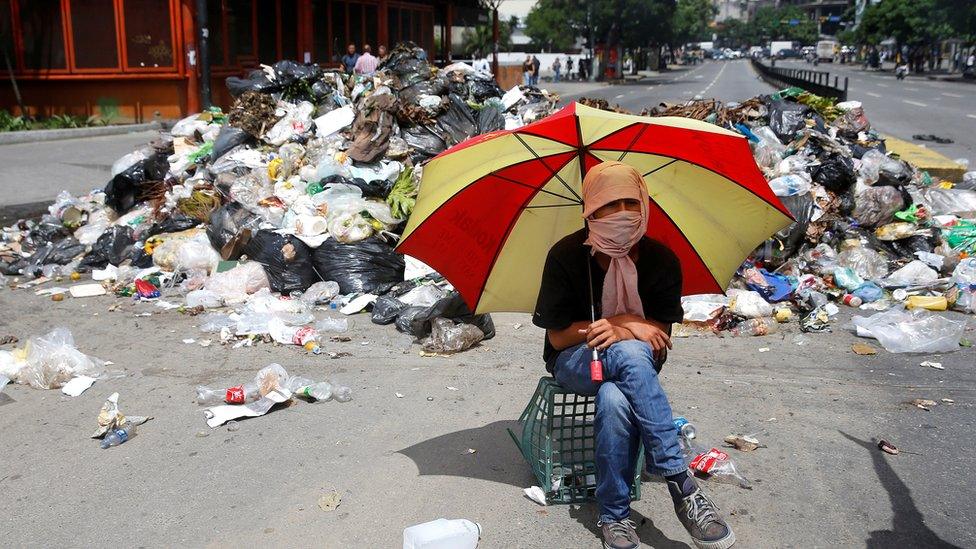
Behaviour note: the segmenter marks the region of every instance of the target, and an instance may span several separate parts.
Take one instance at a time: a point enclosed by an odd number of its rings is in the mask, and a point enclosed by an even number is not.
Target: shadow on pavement
[[[872,531],[865,543],[868,549],[885,549],[893,547],[938,548],[961,548],[943,540],[925,524],[924,519],[912,498],[910,490],[887,463],[887,455],[877,448],[877,440],[868,441],[859,439],[841,431],[838,431],[842,436],[864,448],[870,455],[877,475],[889,496],[893,513],[891,530]]]
[[[430,439],[398,451],[415,462],[421,475],[440,475],[464,477],[491,481],[523,488],[537,483],[534,479],[528,465],[507,432],[508,427],[518,433],[518,422],[512,420],[494,422],[482,427],[453,432]],[[475,453],[468,453],[468,449],[474,449]]]
[[[657,549],[691,549],[689,545],[666,537],[662,531],[656,527],[650,519],[631,509],[630,519],[637,523],[637,532],[643,545],[653,547]],[[597,540],[602,540],[602,531],[597,525],[599,518],[597,505],[594,501],[583,505],[571,505],[569,509],[569,515],[594,535]]]

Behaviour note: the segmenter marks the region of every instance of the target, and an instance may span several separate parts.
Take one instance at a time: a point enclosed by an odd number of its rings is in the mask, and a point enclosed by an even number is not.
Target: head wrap
[[[588,229],[588,237],[584,244],[591,246],[591,253],[601,252],[610,257],[610,265],[603,285],[602,302],[602,313],[605,318],[627,313],[644,317],[641,299],[638,292],[636,266],[628,254],[647,231],[649,196],[642,176],[630,165],[614,161],[606,161],[592,168],[585,176],[582,187],[584,211]],[[592,214],[602,206],[621,199],[634,199],[641,203],[640,213],[627,210],[616,212],[599,219],[591,218]]]

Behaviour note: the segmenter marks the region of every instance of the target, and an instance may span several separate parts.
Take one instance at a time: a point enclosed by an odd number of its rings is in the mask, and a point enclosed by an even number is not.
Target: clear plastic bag
[[[273,363],[259,370],[256,375],[254,381],[258,388],[259,393],[262,397],[275,390],[285,389],[289,376],[287,372],[280,364]]]
[[[347,331],[349,326],[348,319],[342,318],[334,318],[326,317],[315,322],[314,327],[318,332],[334,332],[339,333]]]
[[[938,279],[938,273],[919,260],[914,260],[899,269],[893,272],[885,279],[884,283],[886,287],[921,286],[934,282]]]
[[[223,299],[217,293],[210,290],[200,289],[202,290],[193,290],[186,295],[186,307],[193,308],[199,306],[206,308],[215,308],[223,306]]]
[[[892,309],[867,317],[855,316],[852,320],[858,336],[876,338],[888,352],[895,353],[928,353],[951,352],[959,350],[959,344],[966,327],[966,322],[956,321],[919,309],[908,312],[902,309]]]
[[[319,305],[328,303],[339,294],[339,284],[333,281],[321,281],[313,284],[301,295],[301,301],[311,306]]]
[[[451,320],[439,317],[432,320],[431,335],[422,342],[423,351],[448,354],[464,351],[484,339],[484,333],[474,325],[462,323],[456,324]]]
[[[97,377],[104,372],[104,362],[98,359],[84,354],[76,348],[70,331],[63,326],[41,336],[31,338],[26,345],[26,366],[20,370],[18,382],[28,384],[37,389],[54,389],[62,386],[74,377],[81,375]]]
[[[879,280],[888,274],[887,260],[877,252],[869,248],[861,247],[856,247],[842,252],[838,254],[836,264],[840,267],[851,268],[859,276],[867,280]]]
[[[251,295],[262,289],[269,289],[268,279],[263,267],[257,262],[245,262],[230,270],[212,274],[204,284],[204,288],[216,294],[229,304],[244,302]]]
[[[781,176],[769,181],[769,186],[777,196],[791,196],[805,194],[809,192],[811,187],[811,177],[805,172],[793,173]]]
[[[893,218],[894,214],[904,207],[904,200],[898,189],[890,186],[880,186],[866,189],[856,196],[856,204],[852,215],[859,224],[866,227],[875,227],[888,222]]]
[[[878,181],[880,169],[885,160],[886,156],[884,153],[876,149],[871,149],[863,154],[857,165],[858,167],[858,173],[862,178],[865,184],[870,186]]]

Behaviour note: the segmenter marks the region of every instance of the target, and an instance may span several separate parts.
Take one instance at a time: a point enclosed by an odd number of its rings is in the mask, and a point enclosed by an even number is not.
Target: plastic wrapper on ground
[[[422,349],[427,352],[449,354],[464,351],[484,339],[485,335],[479,328],[470,324],[458,323],[448,319],[438,317],[431,320],[431,335],[422,342]]]

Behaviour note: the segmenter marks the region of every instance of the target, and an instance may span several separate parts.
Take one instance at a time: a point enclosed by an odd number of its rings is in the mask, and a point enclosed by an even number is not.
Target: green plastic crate
[[[546,494],[547,504],[565,504],[583,502],[594,498],[596,485],[595,440],[594,432],[595,398],[576,394],[564,389],[552,377],[542,377],[529,403],[518,420],[521,431],[521,438],[509,428],[509,433],[530,466],[540,486]],[[635,475],[631,488],[631,498],[639,501],[641,492],[640,478],[644,465],[644,451],[640,445]]]

